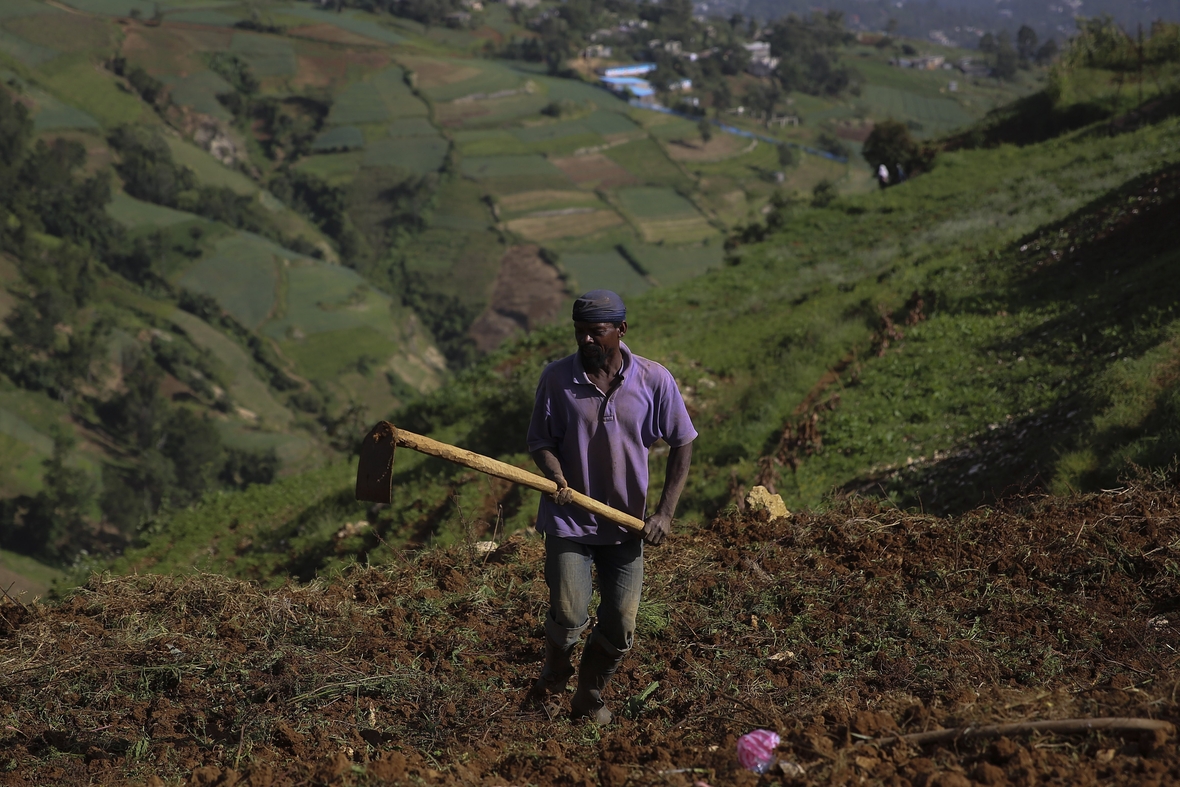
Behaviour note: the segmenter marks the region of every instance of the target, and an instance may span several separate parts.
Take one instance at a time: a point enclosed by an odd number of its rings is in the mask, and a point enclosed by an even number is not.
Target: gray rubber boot
[[[541,704],[552,717],[555,710],[551,695],[559,695],[564,693],[568,682],[574,671],[570,658],[574,645],[565,650],[546,637],[546,652],[545,659],[540,675],[529,692],[528,701]]]
[[[598,724],[608,724],[614,718],[602,699],[602,693],[609,680],[616,672],[622,660],[621,656],[616,657],[608,653],[596,644],[588,644],[585,650],[579,666],[578,683],[577,690],[571,702],[571,716],[576,719],[585,717]]]

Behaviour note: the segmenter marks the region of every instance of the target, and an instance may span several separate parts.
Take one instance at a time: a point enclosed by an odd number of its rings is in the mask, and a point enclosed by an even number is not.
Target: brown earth
[[[610,159],[600,153],[576,155],[551,159],[552,163],[564,172],[572,181],[582,186],[601,188],[610,188],[637,183],[636,179],[626,170]]]
[[[673,140],[666,145],[669,156],[676,161],[699,162],[719,161],[751,151],[758,145],[757,140],[749,140],[729,134],[717,131],[709,141],[705,142],[700,138],[689,140]]]
[[[490,352],[510,337],[521,332],[527,332],[554,322],[561,304],[566,296],[565,284],[556,268],[544,261],[540,255],[540,248],[534,244],[510,247],[502,257],[490,304],[471,326],[469,334],[481,352]]]
[[[1178,722],[1180,490],[1165,486],[1128,488],[1072,499],[1019,498],[951,520],[910,513],[854,498],[786,520],[731,514],[648,551],[648,580],[636,648],[608,690],[617,721],[602,728],[520,705],[540,663],[546,598],[539,538],[519,533],[486,555],[468,545],[396,555],[390,565],[272,590],[215,576],[94,578],[71,598],[53,605],[0,607],[0,784],[376,785],[575,784],[583,785],[864,784],[911,785],[1158,784],[1180,780],[1180,754],[1168,733],[1020,737],[928,745],[881,742],[881,737],[979,723],[1126,715]],[[760,777],[737,767],[733,742],[754,727],[775,729],[784,737],[777,756],[802,768]]]

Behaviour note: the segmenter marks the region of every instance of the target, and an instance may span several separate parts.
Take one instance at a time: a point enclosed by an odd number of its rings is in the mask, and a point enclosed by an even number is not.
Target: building
[[[648,81],[638,77],[631,77],[625,76],[619,77],[603,76],[600,81],[609,90],[620,95],[629,94],[640,99],[654,99],[655,92]]]
[[[779,63],[779,59],[771,56],[771,46],[769,42],[758,41],[742,45],[750,55],[750,61],[746,69],[748,73],[757,77],[767,77],[771,75]]]
[[[604,78],[639,77],[656,70],[658,64],[652,63],[636,63],[634,64],[604,68],[598,70],[599,75]]]
[[[608,58],[612,56],[613,49],[611,46],[602,44],[591,44],[583,49],[580,54],[582,58]]]

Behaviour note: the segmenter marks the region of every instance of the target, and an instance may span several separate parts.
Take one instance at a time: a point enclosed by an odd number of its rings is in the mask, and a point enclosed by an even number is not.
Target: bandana
[[[626,308],[620,296],[612,291],[600,289],[587,292],[574,302],[572,317],[575,322],[598,323],[610,323],[621,322],[626,319]]]

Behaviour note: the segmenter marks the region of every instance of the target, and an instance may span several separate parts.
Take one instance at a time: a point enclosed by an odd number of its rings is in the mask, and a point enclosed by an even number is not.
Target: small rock
[[[771,493],[762,485],[752,487],[746,498],[746,505],[750,511],[768,511],[772,520],[789,517],[790,513],[786,507],[780,495]]]

